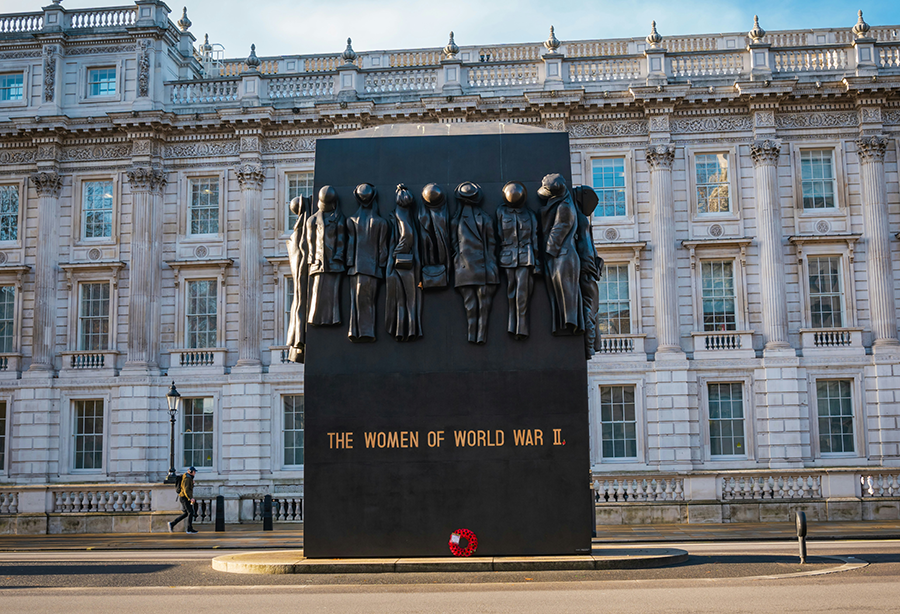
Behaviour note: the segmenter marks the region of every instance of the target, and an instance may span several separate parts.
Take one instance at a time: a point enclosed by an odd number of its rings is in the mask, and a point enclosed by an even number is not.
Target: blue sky
[[[517,2],[487,0],[211,0],[169,0],[173,21],[177,21],[185,4],[194,27],[190,29],[201,43],[207,31],[211,41],[225,45],[227,57],[245,57],[254,42],[259,56],[275,55],[332,53],[342,51],[347,37],[352,37],[356,51],[444,46],[450,30],[455,31],[457,45],[480,45],[543,41],[553,24],[560,40],[646,36],[654,19],[662,36],[747,31],[752,27],[754,13],[759,14],[762,27],[767,30],[853,27],[860,8],[871,26],[900,26],[900,3],[896,0],[866,1],[851,3],[827,0],[811,1],[775,1],[695,0],[691,2],[612,2],[608,0],[524,0]],[[0,0],[0,13],[37,11],[50,0]],[[62,0],[66,8],[121,6],[128,2],[97,0]]]

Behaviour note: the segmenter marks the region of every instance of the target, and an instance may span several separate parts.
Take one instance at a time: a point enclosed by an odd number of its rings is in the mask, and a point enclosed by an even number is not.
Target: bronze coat
[[[451,225],[454,244],[455,287],[474,285],[500,284],[499,271],[496,258],[496,239],[494,227],[491,218],[481,210],[465,203]]]

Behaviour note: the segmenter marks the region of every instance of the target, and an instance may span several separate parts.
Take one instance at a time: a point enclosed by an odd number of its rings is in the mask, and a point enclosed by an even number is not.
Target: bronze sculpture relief
[[[396,207],[394,211],[386,270],[386,325],[388,332],[400,341],[414,340],[422,336],[422,323],[421,319],[422,305],[421,264],[418,247],[419,242],[415,211],[415,199],[405,185],[399,184],[396,190]]]
[[[577,209],[563,177],[555,173],[544,176],[538,194],[547,201],[541,211],[541,221],[545,245],[544,249],[546,256],[544,261],[552,316],[552,332],[556,335],[581,334],[584,330],[584,317],[580,283],[580,261],[575,240],[577,229]]]
[[[305,238],[306,223],[311,215],[311,199],[303,196],[293,198],[289,206],[291,211],[297,218],[291,235],[287,242],[287,251],[293,282],[293,294],[286,343],[289,347],[288,358],[294,362],[303,363],[305,358],[306,327],[308,306],[307,296],[308,278],[307,248]]]
[[[578,221],[577,225],[576,244],[580,261],[580,276],[579,281],[582,295],[585,329],[585,346],[586,358],[590,359],[600,348],[600,341],[598,325],[599,291],[598,284],[602,272],[603,260],[598,256],[593,240],[591,218],[599,200],[593,189],[587,186],[577,186],[573,191],[576,204]]]
[[[418,215],[420,235],[420,251],[422,259],[422,282],[423,288],[443,288],[448,286],[449,267],[451,249],[449,215],[449,211],[444,192],[438,184],[430,183],[424,187],[422,192],[423,206],[420,210]]]
[[[347,219],[347,273],[351,281],[351,299],[349,339],[354,342],[374,342],[376,338],[375,330],[376,314],[376,299],[379,281],[384,279],[388,256],[388,243],[390,235],[389,223],[377,213],[377,193],[375,187],[367,183],[358,185],[353,193],[359,205],[357,212]]]
[[[496,241],[495,230],[491,218],[481,210],[482,192],[479,186],[471,182],[464,182],[456,188],[456,197],[460,207],[451,224],[455,275],[454,284],[462,296],[467,319],[467,337],[469,342],[481,344],[485,343],[492,299],[499,283],[499,271],[496,259]]]
[[[497,210],[496,214],[500,245],[499,266],[506,270],[509,314],[508,319],[508,331],[517,339],[526,339],[529,334],[529,306],[534,284],[533,276],[540,273],[538,225],[536,217],[526,206],[527,190],[520,182],[509,182],[502,189],[504,203]]]
[[[334,325],[341,323],[340,304],[340,289],[341,275],[346,269],[345,259],[346,231],[345,219],[339,207],[337,194],[333,187],[325,186],[320,189],[318,196],[318,211],[309,217],[306,223],[306,237],[308,272],[310,278],[308,323],[314,325]]]

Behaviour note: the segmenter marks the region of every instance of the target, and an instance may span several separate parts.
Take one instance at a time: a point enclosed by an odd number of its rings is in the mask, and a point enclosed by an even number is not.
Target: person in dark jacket
[[[543,237],[546,243],[544,266],[553,320],[552,331],[554,335],[564,335],[581,334],[584,330],[584,317],[580,283],[580,260],[576,246],[577,216],[578,212],[564,179],[561,175],[554,173],[544,177],[537,194],[548,201],[541,211]]]
[[[448,286],[448,273],[451,248],[449,215],[445,194],[439,185],[432,183],[425,185],[422,194],[423,206],[418,215],[420,235],[422,266],[422,280],[423,288],[443,288]]]
[[[194,508],[195,500],[193,496],[194,478],[196,474],[196,470],[192,465],[182,477],[178,492],[179,500],[184,513],[178,517],[173,521],[167,523],[169,533],[173,532],[174,528],[178,523],[187,518],[186,534],[196,534],[197,532],[193,527],[193,521],[195,517],[195,513]]]
[[[323,186],[318,195],[318,211],[306,221],[306,237],[308,272],[310,279],[308,323],[314,325],[334,325],[341,323],[340,302],[340,287],[341,275],[346,271],[346,230],[345,219],[339,207],[337,194],[332,186]]]
[[[600,348],[600,339],[598,327],[599,291],[598,284],[602,273],[603,261],[598,255],[594,245],[591,219],[599,200],[593,189],[588,186],[577,186],[572,190],[578,211],[576,245],[580,261],[580,284],[584,306],[585,342],[586,359],[590,359]]]
[[[508,291],[508,331],[517,339],[526,339],[529,334],[529,323],[528,310],[534,283],[533,274],[540,274],[538,227],[536,216],[526,207],[527,190],[520,182],[509,182],[502,189],[504,204],[499,207],[496,213],[500,245],[499,266],[506,271]]]
[[[388,255],[388,243],[390,235],[390,227],[387,221],[378,214],[376,202],[377,192],[373,185],[365,183],[358,186],[353,193],[359,205],[357,212],[347,220],[347,255],[348,275],[351,281],[351,301],[349,339],[354,342],[374,342],[376,338],[375,328],[376,318],[376,298],[379,281],[384,279]]]
[[[456,196],[461,208],[452,223],[451,231],[454,247],[455,286],[462,296],[467,317],[469,343],[485,344],[492,299],[500,282],[496,254],[496,235],[492,219],[479,208],[482,198],[481,187],[471,182],[464,182],[457,187]]]
[[[396,206],[391,223],[391,232],[386,269],[386,330],[399,341],[410,341],[422,337],[422,308],[421,261],[418,246],[418,231],[416,220],[414,197],[403,183],[396,187]]]

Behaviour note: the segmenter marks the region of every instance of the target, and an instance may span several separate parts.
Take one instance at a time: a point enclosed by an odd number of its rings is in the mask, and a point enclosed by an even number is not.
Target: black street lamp
[[[180,409],[182,400],[180,395],[177,390],[173,381],[170,389],[166,396],[170,421],[170,469],[164,483],[169,484],[174,484],[176,480],[175,457],[175,422]]]

